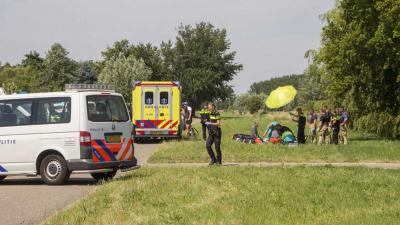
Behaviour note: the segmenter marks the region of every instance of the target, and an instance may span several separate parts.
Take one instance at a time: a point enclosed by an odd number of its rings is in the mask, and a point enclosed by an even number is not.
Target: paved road
[[[58,210],[62,209],[67,205],[81,198],[94,188],[96,184],[89,174],[73,174],[69,182],[63,186],[47,186],[38,177],[30,178],[21,176],[17,176],[6,178],[0,185],[0,225],[32,224],[36,224],[48,217],[52,215]],[[158,144],[136,144],[136,154],[139,165],[143,165],[151,155],[158,148]]]

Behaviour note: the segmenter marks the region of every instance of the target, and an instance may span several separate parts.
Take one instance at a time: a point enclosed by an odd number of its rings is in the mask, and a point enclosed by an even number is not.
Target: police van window
[[[69,123],[71,118],[71,99],[69,98],[48,98],[44,99],[38,99],[37,111],[36,118],[36,123],[39,124],[50,124],[65,123]]]
[[[167,92],[160,92],[160,104],[163,105],[168,105],[169,99],[169,93]]]
[[[125,122],[129,120],[127,109],[122,97],[120,96],[93,95],[91,96],[87,96],[87,107],[88,119],[93,122]]]
[[[148,105],[153,105],[154,96],[153,92],[145,92],[145,104]]]
[[[0,127],[11,126],[15,126],[28,125],[32,124],[32,107],[33,101],[31,100],[10,100],[6,101],[0,101]]]

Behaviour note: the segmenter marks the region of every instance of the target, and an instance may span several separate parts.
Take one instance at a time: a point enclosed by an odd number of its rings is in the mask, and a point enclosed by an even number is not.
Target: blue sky
[[[127,39],[132,43],[150,43],[158,45],[164,40],[174,40],[178,24],[192,24],[202,21],[212,22],[217,27],[227,29],[229,38],[232,43],[232,50],[237,51],[237,62],[243,64],[244,68],[231,83],[237,93],[242,93],[247,91],[252,82],[264,80],[281,75],[302,73],[307,66],[307,62],[303,57],[306,50],[319,47],[320,32],[324,22],[319,19],[319,15],[333,8],[335,0],[205,0],[199,1],[189,0],[58,0],[0,0],[0,62],[19,63],[23,56],[31,50],[36,50],[43,56],[53,42],[59,42],[70,52],[70,56],[76,60],[100,59],[102,50],[121,39]]]

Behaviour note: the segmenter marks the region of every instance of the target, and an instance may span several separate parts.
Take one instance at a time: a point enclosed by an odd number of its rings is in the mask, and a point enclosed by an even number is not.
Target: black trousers
[[[337,145],[339,142],[339,129],[333,129],[332,132],[333,130],[332,134],[332,138],[333,144]]]
[[[222,155],[220,146],[221,144],[221,138],[222,134],[221,129],[217,129],[213,130],[210,130],[206,145],[207,151],[212,161],[213,160],[215,162],[222,162]],[[215,148],[217,156],[215,156],[212,146],[214,143],[215,147]]]
[[[304,127],[300,127],[298,128],[297,139],[298,143],[303,144],[304,144],[306,140],[305,139],[305,135],[304,131],[305,129]]]
[[[207,136],[206,138],[207,127],[203,122],[202,124],[202,132],[203,140],[206,140]]]

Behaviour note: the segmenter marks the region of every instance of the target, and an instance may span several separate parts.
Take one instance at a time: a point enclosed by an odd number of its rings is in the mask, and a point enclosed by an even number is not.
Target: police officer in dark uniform
[[[204,103],[202,110],[200,112],[200,116],[202,127],[202,132],[203,140],[206,141],[206,137],[207,127],[205,123],[209,121],[210,113],[208,109],[208,103]]]
[[[306,124],[306,118],[303,113],[301,108],[297,108],[297,114],[293,114],[291,113],[289,114],[295,118],[292,118],[293,121],[297,122],[298,128],[297,136],[297,140],[299,144],[304,144],[306,140],[305,139],[305,132],[304,132]]]
[[[212,165],[216,164],[221,166],[222,162],[222,155],[220,147],[221,143],[221,138],[222,134],[220,126],[220,119],[221,121],[220,113],[217,111],[214,103],[210,103],[208,104],[209,116],[209,120],[205,124],[208,128],[209,131],[209,135],[207,140],[206,147],[211,160],[209,164]],[[215,144],[215,148],[217,155],[216,157],[212,148],[212,144]]]

